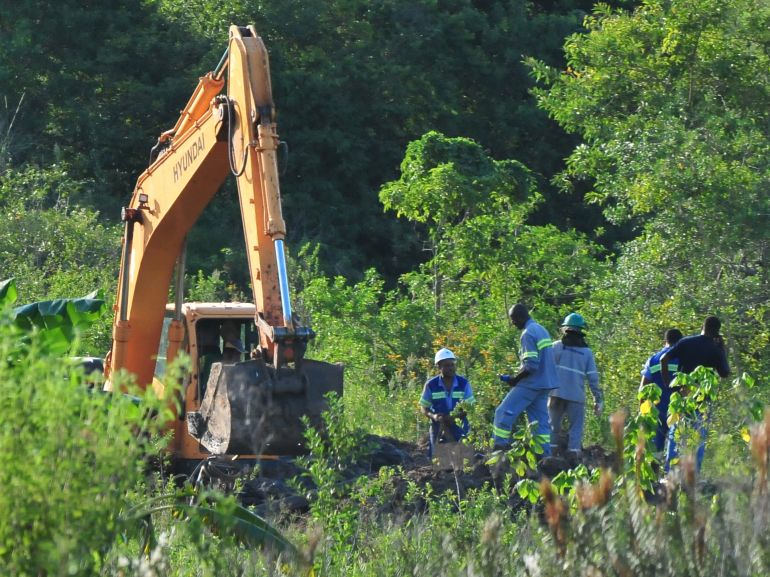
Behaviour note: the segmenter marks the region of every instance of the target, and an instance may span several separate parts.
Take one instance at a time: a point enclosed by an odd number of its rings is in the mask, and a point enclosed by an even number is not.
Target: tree
[[[409,145],[402,167],[401,178],[385,185],[379,193],[384,206],[401,216],[426,225],[432,258],[425,268],[433,273],[436,308],[440,310],[445,292],[461,296],[452,298],[460,308],[464,299],[483,299],[493,296],[496,304],[504,310],[516,300],[559,305],[574,300],[581,291],[575,284],[565,292],[558,279],[576,276],[588,279],[589,274],[576,274],[582,267],[593,268],[593,249],[577,235],[561,232],[555,227],[537,227],[526,224],[528,219],[542,198],[536,190],[533,175],[523,164],[513,160],[497,161],[487,156],[479,144],[464,138],[449,138],[432,131]],[[560,254],[572,256],[571,271],[549,266],[557,261]]]
[[[254,22],[270,53],[280,136],[288,142],[290,154],[282,187],[291,243],[298,247],[305,240],[322,244],[321,259],[329,272],[358,277],[373,264],[391,281],[425,259],[411,226],[382,214],[375,195],[384,182],[394,180],[406,144],[433,129],[452,136],[466,136],[484,144],[495,158],[519,158],[539,176],[548,193],[548,179],[559,167],[572,142],[536,106],[527,89],[533,84],[521,60],[528,53],[557,65],[560,61],[563,37],[579,28],[583,2],[564,1],[547,7],[522,2],[453,0],[445,3],[397,0],[375,3],[359,0],[262,3],[257,11],[247,11],[241,3],[213,5],[207,1],[158,0],[155,4],[164,17],[213,44],[223,42],[217,23],[232,21]],[[583,218],[565,218],[566,226],[587,226],[586,210],[579,203],[559,202],[541,206],[550,213],[579,213]]]
[[[9,148],[12,166],[23,166],[29,163],[40,166],[66,162],[75,178],[89,180],[73,201],[117,211],[121,201],[129,193],[138,174],[146,167],[150,149],[161,130],[160,123],[172,124],[200,72],[199,63],[207,48],[200,39],[186,35],[182,29],[170,25],[152,9],[152,4],[138,0],[95,6],[69,0],[54,3],[37,0],[26,0],[19,2],[4,2],[0,16],[0,100],[9,111],[18,108]]]
[[[71,204],[71,198],[76,197],[85,183],[73,179],[63,166],[55,166],[46,170],[31,168],[19,171],[9,170],[0,176],[0,208],[5,216],[0,222],[0,268],[7,277],[14,277],[25,302],[74,297],[100,290],[111,300],[114,295],[119,264],[121,229],[117,226],[107,226],[101,223],[98,212]],[[86,335],[82,344],[87,353],[99,356],[106,350],[109,339],[109,320],[102,317]]]
[[[409,406],[432,365],[432,355],[437,349],[448,345],[461,359],[461,369],[482,392],[483,403],[475,418],[479,431],[487,431],[484,422],[502,395],[491,376],[516,362],[517,335],[508,324],[507,307],[521,299],[531,306],[542,323],[555,328],[559,318],[587,296],[587,288],[603,271],[599,248],[576,231],[563,232],[552,226],[534,226],[527,221],[540,198],[530,171],[518,161],[492,159],[478,143],[466,138],[452,138],[433,131],[408,145],[400,179],[385,184],[379,193],[385,208],[425,227],[426,244],[431,248],[430,259],[415,271],[402,275],[396,288],[386,291],[381,278],[371,271],[365,280],[352,286],[340,277],[333,280],[318,278],[303,285],[300,298],[319,335],[311,354],[337,361],[344,350],[347,369],[345,398],[363,400],[363,407],[370,407],[374,395],[393,406]],[[394,418],[388,420],[395,428],[384,432],[395,434],[404,423]]]
[[[756,334],[766,334],[770,321],[768,258],[770,235],[763,223],[769,211],[770,151],[770,4],[764,0],[717,0],[675,1],[647,0],[633,12],[614,11],[600,5],[586,21],[587,33],[572,36],[566,43],[567,68],[561,71],[531,61],[534,74],[548,86],[536,91],[541,106],[562,126],[586,140],[568,157],[564,180],[594,182],[590,199],[602,205],[609,220],[636,223],[639,237],[625,246],[612,280],[594,293],[604,310],[606,335],[617,333],[621,326],[642,326],[649,347],[674,322],[686,330],[695,330],[707,313],[723,316],[737,371],[748,368],[767,372],[767,340],[754,338]],[[615,345],[616,367],[623,348],[641,358],[642,341]]]

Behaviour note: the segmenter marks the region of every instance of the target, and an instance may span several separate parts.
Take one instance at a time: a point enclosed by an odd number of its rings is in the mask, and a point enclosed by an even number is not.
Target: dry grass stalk
[[[696,458],[692,455],[686,455],[680,459],[680,468],[682,480],[682,485],[686,493],[690,496],[694,496],[697,475]]]
[[[557,545],[559,554],[563,556],[566,551],[566,517],[567,507],[561,498],[554,489],[550,481],[545,477],[540,484],[540,490],[545,509],[545,517],[552,534]]]
[[[612,414],[610,418],[610,424],[611,432],[616,444],[616,459],[615,468],[618,473],[622,470],[624,442],[624,429],[626,417],[626,411],[621,409]]]
[[[637,432],[637,440],[634,457],[636,477],[636,485],[639,495],[643,497],[643,492],[641,484],[642,474],[642,468],[646,446],[646,439],[644,431],[640,428]]]
[[[497,543],[502,525],[499,517],[493,514],[486,519],[482,532],[481,539],[481,543],[485,545],[489,545]]]
[[[752,455],[757,465],[758,472],[755,489],[758,494],[763,495],[767,489],[768,459],[768,453],[770,450],[770,409],[766,409],[764,422],[760,424],[753,426],[751,430],[750,447]]]
[[[579,483],[576,488],[576,497],[579,509],[583,511],[603,506],[609,501],[612,491],[614,477],[610,470],[603,469],[599,481],[596,485],[585,482]]]

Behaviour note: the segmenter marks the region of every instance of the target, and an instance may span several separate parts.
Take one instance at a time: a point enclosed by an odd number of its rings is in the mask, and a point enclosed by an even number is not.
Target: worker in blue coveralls
[[[470,384],[466,378],[456,374],[456,364],[457,360],[453,352],[445,347],[435,353],[434,362],[440,373],[427,381],[424,386],[420,401],[421,413],[430,419],[429,457],[433,456],[434,448],[437,443],[458,441],[467,435],[470,429],[465,410],[456,406],[462,402],[470,406],[476,401]]]
[[[514,325],[522,331],[520,339],[521,347],[519,355],[520,366],[516,375],[501,375],[500,379],[512,387],[495,411],[493,430],[494,450],[506,450],[510,447],[513,425],[522,412],[526,412],[530,422],[537,422],[536,434],[547,439],[551,436],[547,403],[551,390],[559,387],[550,334],[529,316],[528,309],[520,302],[509,309],[509,316]],[[547,440],[543,447],[545,456],[551,455],[550,444]]]
[[[565,458],[572,465],[577,464],[581,458],[586,406],[586,394],[585,385],[587,380],[594,400],[594,411],[597,416],[603,411],[603,395],[599,382],[599,375],[593,353],[585,339],[586,322],[580,314],[573,312],[565,317],[561,326],[562,338],[554,343],[553,349],[559,383],[559,387],[551,391],[548,406],[551,428],[551,445],[552,453],[560,452],[566,448]],[[561,447],[562,423],[566,416],[567,424],[567,447]]]
[[[664,345],[662,349],[651,356],[646,362],[641,372],[640,390],[647,385],[653,383],[661,389],[661,397],[657,406],[658,412],[658,424],[653,442],[657,452],[661,454],[664,449],[669,429],[667,421],[670,399],[673,391],[671,387],[663,383],[660,358],[683,337],[680,329],[672,328],[666,331],[664,337]],[[669,375],[673,378],[678,370],[678,359],[672,358],[667,361],[667,368]]]
[[[682,374],[689,374],[699,366],[710,368],[723,378],[729,376],[730,370],[726,354],[724,340],[720,334],[721,322],[717,316],[708,316],[704,321],[700,335],[694,335],[682,338],[664,354],[660,358],[661,370],[663,383],[667,385],[671,383],[672,377],[668,369],[668,364],[671,359],[678,359],[678,372]],[[697,414],[694,425],[700,434],[701,440],[696,453],[696,464],[698,472],[700,472],[705,453],[705,443],[707,435],[706,420],[702,414]],[[668,473],[673,459],[678,457],[676,438],[676,426],[669,429],[665,469]],[[680,392],[686,395],[686,390]]]

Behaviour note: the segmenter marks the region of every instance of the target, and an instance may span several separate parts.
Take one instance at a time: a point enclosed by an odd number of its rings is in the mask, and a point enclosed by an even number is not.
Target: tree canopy
[[[735,352],[741,351],[739,369],[753,367],[769,345],[765,339],[755,340],[756,333],[765,334],[768,320],[768,230],[758,224],[770,214],[770,158],[767,153],[770,146],[770,5],[765,1],[747,0],[683,2],[646,1],[631,14],[601,7],[586,21],[587,33],[572,36],[566,43],[567,70],[562,72],[534,63],[533,70],[549,87],[536,91],[542,107],[567,130],[580,134],[584,141],[567,159],[566,182],[588,179],[594,186],[587,198],[602,205],[609,220],[636,222],[639,236],[624,247],[608,298],[629,305],[621,310],[628,319],[638,313],[669,324],[711,312],[731,318]]]
[[[3,166],[18,167],[66,162],[74,179],[87,182],[73,201],[97,210],[114,223],[140,172],[146,167],[150,149],[160,132],[171,127],[200,76],[214,68],[224,50],[229,23],[255,24],[270,53],[279,132],[291,151],[281,185],[292,245],[307,241],[320,242],[322,262],[331,272],[356,275],[375,265],[391,280],[423,260],[411,228],[383,213],[376,199],[381,184],[396,178],[404,147],[430,130],[475,139],[496,158],[516,158],[542,179],[546,196],[553,195],[547,181],[559,168],[573,141],[537,107],[528,90],[533,84],[521,59],[530,55],[561,66],[563,39],[579,28],[590,1],[530,2],[452,0],[447,2],[393,0],[375,3],[361,0],[259,3],[163,0],[136,0],[95,8],[70,0],[52,4],[26,0],[5,5],[0,20],[0,87]],[[240,236],[204,242],[196,230],[191,239],[190,265],[209,271],[224,250],[244,262]],[[558,202],[540,207],[549,221],[558,213],[564,223],[588,232],[600,218],[596,210],[591,217],[580,203]],[[237,207],[231,185],[203,217],[201,229],[238,227]]]

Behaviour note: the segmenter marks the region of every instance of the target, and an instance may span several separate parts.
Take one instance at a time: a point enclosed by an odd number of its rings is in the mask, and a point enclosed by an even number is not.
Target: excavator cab
[[[291,366],[273,367],[259,355],[259,332],[254,322],[255,305],[247,303],[183,303],[180,310],[184,329],[181,348],[190,357],[191,369],[181,385],[181,408],[176,425],[177,454],[185,459],[202,459],[212,455],[237,455],[241,459],[269,455],[295,455],[303,453],[304,427],[301,418],[305,415],[314,426],[320,426],[322,413],[327,407],[325,395],[331,392],[342,395],[343,365],[305,359]],[[164,332],[159,351],[167,353],[176,307],[170,303],[167,307]],[[161,388],[165,378],[166,356],[158,355],[154,383]]]

